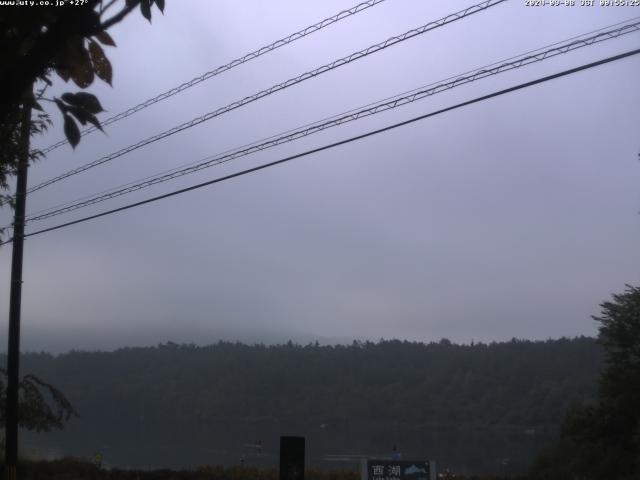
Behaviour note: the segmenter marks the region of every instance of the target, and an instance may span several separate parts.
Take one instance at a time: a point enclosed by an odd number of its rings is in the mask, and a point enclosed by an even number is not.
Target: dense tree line
[[[222,342],[206,347],[168,343],[156,347],[126,348],[111,352],[72,352],[56,356],[41,352],[24,355],[23,370],[49,380],[68,396],[81,417],[70,420],[66,433],[52,437],[28,437],[35,445],[55,437],[56,454],[82,454],[111,449],[112,462],[123,463],[119,450],[135,452],[135,459],[127,458],[124,463],[142,466],[182,466],[200,463],[235,463],[242,454],[243,444],[264,438],[264,456],[254,463],[273,464],[276,460],[268,455],[279,434],[300,433],[309,437],[311,455],[318,459],[328,453],[386,453],[397,443],[405,455],[430,455],[469,472],[507,470],[523,471],[537,449],[543,447],[555,434],[567,408],[595,398],[595,380],[602,363],[601,347],[590,337],[535,342],[516,340],[504,343],[457,345],[446,340],[428,344],[397,341],[367,342],[333,346],[287,344],[272,346]],[[219,453],[215,462],[200,461],[195,449],[205,444]],[[153,451],[145,452],[143,446],[153,445]]]
[[[147,348],[126,348],[111,352],[72,352],[55,357],[45,353],[25,355],[23,366],[50,381],[67,394],[83,417],[103,416],[112,409],[134,416],[143,402],[146,417],[155,415],[165,423],[185,414],[198,420],[238,418],[242,419],[275,416],[281,419],[314,418],[325,421],[335,418],[373,419],[447,426],[464,424],[481,426],[496,425],[551,426],[558,424],[568,407],[594,397],[596,376],[602,361],[600,349],[591,338],[541,342],[519,341],[492,344],[456,345],[446,340],[429,344],[394,341],[355,343],[349,346],[287,345],[271,346],[223,342],[205,347],[169,343]]]

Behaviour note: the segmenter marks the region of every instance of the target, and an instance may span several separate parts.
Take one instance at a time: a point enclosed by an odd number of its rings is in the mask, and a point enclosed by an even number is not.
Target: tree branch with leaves
[[[85,4],[67,8],[41,6],[34,8],[19,8],[1,7],[0,26],[0,190],[9,190],[8,179],[16,175],[19,155],[20,109],[22,104],[29,104],[36,113],[32,120],[32,134],[42,133],[52,124],[51,119],[42,107],[41,102],[47,99],[56,105],[62,116],[65,135],[72,147],[77,147],[81,137],[79,126],[90,124],[102,130],[97,115],[104,110],[97,97],[85,91],[67,92],[58,97],[46,98],[44,94],[48,86],[52,86],[52,78],[54,74],[67,83],[71,82],[81,89],[88,89],[96,78],[112,85],[113,69],[103,47],[115,47],[116,43],[106,30],[119,23],[137,8],[146,19],[151,21],[153,4],[164,13],[165,0],[87,0]],[[6,205],[13,206],[11,195],[0,195],[0,207]],[[30,152],[30,163],[42,157],[42,152],[34,150]]]
[[[25,375],[19,385],[19,426],[32,431],[50,431],[54,429],[62,429],[66,421],[78,414],[70,402],[62,392],[52,385],[33,375]],[[0,425],[4,425],[6,420],[6,393],[7,373],[5,369],[0,369]]]

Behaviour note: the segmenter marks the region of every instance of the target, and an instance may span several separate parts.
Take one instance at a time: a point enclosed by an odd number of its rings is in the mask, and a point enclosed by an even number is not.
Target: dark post
[[[22,279],[23,252],[27,178],[29,157],[29,143],[31,120],[31,107],[23,103],[22,110],[19,157],[18,162],[13,233],[10,295],[7,370],[7,386],[6,427],[5,436],[6,448],[5,455],[7,480],[16,480],[16,472],[18,452],[18,396],[19,374],[20,332],[21,295]]]
[[[282,436],[280,439],[280,463],[279,480],[304,480],[305,456],[305,437],[296,437]]]

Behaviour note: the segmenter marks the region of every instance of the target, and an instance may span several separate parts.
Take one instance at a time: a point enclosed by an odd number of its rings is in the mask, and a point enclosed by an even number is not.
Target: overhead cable
[[[640,48],[623,53],[554,74],[546,76],[467,101],[381,128],[369,132],[293,155],[268,163],[201,183],[120,207],[26,234],[25,238],[56,230],[140,206],[218,183],[281,164],[306,156],[366,138],[444,113],[539,84],[629,57],[640,53]],[[8,240],[0,245],[7,243],[13,240]]]
[[[300,30],[285,37],[242,56],[190,80],[182,84],[134,106],[101,122],[102,127],[109,125],[132,115],[156,103],[171,97],[183,91],[233,68],[255,59],[265,54],[296,41],[302,38],[378,4],[386,0],[369,0],[353,7],[342,11],[315,24]],[[41,150],[46,154],[69,142],[65,138]],[[94,125],[82,130],[81,135],[86,135],[98,130]]]
[[[383,50],[391,46],[427,32],[495,6],[507,0],[486,0],[482,2],[455,13],[450,14],[440,19],[408,31],[400,35],[392,37],[382,42],[353,53],[347,56],[266,89],[220,108],[129,146],[45,181],[28,189],[29,194],[62,180],[115,159],[145,146],[187,129],[282,90],[340,67]]]
[[[189,174],[285,143],[337,126],[362,118],[390,110],[468,83],[545,60],[571,51],[630,33],[640,31],[640,21],[617,28],[605,31],[589,37],[563,43],[556,43],[555,47],[535,53],[528,52],[503,63],[498,63],[456,76],[438,83],[434,83],[416,90],[369,105],[359,110],[352,110],[336,116],[272,137],[260,143],[255,143],[206,158],[195,164],[166,172],[101,193],[34,213],[27,217],[26,222],[40,221],[108,200]]]

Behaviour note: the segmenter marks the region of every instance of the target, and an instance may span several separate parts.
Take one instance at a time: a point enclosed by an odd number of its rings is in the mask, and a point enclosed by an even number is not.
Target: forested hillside
[[[348,346],[288,345],[272,346],[223,343],[205,347],[169,343],[149,348],[126,348],[111,352],[72,352],[62,355],[28,354],[23,357],[22,372],[37,374],[64,391],[81,416],[71,420],[65,432],[25,437],[28,444],[42,452],[88,456],[100,451],[106,461],[119,466],[157,467],[223,463],[234,464],[243,459],[247,464],[272,465],[276,464],[278,434],[306,434],[311,465],[323,467],[346,467],[348,462],[339,463],[339,455],[385,455],[395,447],[406,457],[434,458],[461,471],[523,471],[533,454],[552,439],[568,406],[590,400],[595,395],[596,379],[602,360],[601,349],[592,338],[576,338],[535,342],[514,340],[506,343],[456,345],[446,340],[428,344],[393,341],[353,344]]]

